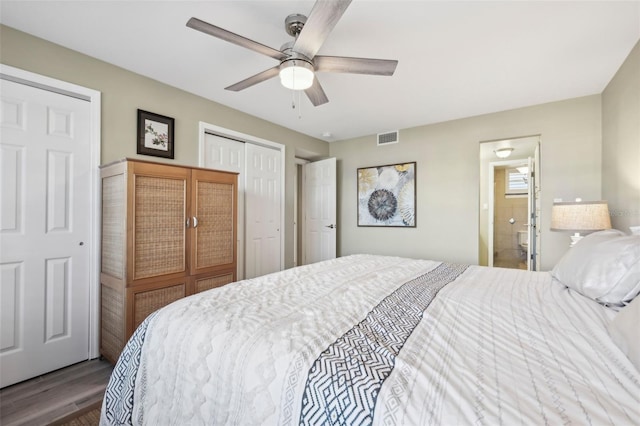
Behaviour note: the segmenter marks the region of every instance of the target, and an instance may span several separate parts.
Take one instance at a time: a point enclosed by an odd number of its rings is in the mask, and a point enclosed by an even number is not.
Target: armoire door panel
[[[177,281],[171,282],[154,283],[149,285],[127,288],[127,297],[130,309],[130,314],[128,318],[127,331],[127,336],[130,336],[146,317],[157,310],[187,295],[187,277]]]
[[[194,277],[193,280],[192,293],[197,293],[219,287],[231,283],[235,281],[235,275],[233,271],[228,271],[230,272],[223,273],[219,275]]]
[[[192,227],[191,274],[198,274],[210,270],[234,264],[236,259],[235,247],[236,235],[236,182],[235,175],[224,174],[199,170],[192,170],[192,217]]]
[[[135,175],[135,192],[133,245],[134,265],[133,280],[175,273],[186,272],[186,248],[187,239],[185,223],[187,200],[187,180],[141,175]]]

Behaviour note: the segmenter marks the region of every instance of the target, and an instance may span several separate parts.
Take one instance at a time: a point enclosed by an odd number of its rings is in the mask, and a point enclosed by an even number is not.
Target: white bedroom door
[[[303,227],[304,243],[304,254],[303,263],[308,264],[336,258],[336,236],[337,232],[336,209],[336,158],[330,158],[325,160],[309,163],[303,165],[304,175],[304,223]]]
[[[282,164],[280,151],[278,150],[256,145],[250,143],[245,145],[247,166],[246,171],[245,213],[246,233],[245,255],[246,257],[245,278],[252,278],[281,270],[281,188]]]
[[[535,214],[536,208],[535,181],[536,177],[533,166],[533,158],[529,156],[527,166],[527,182],[528,186],[527,215],[528,220],[527,225],[528,242],[527,247],[527,270],[531,271],[536,270],[536,264],[537,260],[535,256],[535,239],[537,223]]]
[[[540,162],[540,142],[539,139],[534,151],[533,168],[534,176],[532,180],[534,185],[533,190],[533,209],[535,222],[536,226],[533,233],[533,238],[528,241],[533,241],[533,246],[531,249],[533,252],[535,263],[532,270],[540,271],[540,249],[541,231],[542,231],[540,219],[541,215],[541,185]],[[531,234],[528,238],[532,238]]]
[[[0,200],[0,306],[1,310],[0,343],[0,388],[89,358],[90,233],[91,187],[90,102],[1,79]]]

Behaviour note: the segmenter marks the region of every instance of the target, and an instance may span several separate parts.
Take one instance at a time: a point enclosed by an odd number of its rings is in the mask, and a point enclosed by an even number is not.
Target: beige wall
[[[426,258],[477,264],[479,248],[479,142],[541,134],[541,199],[542,215],[541,268],[548,271],[568,248],[569,235],[549,231],[549,216],[554,198],[572,199],[579,197],[586,199],[599,199],[601,195],[601,103],[600,94],[574,99],[402,130],[399,144],[377,147],[375,135],[363,137],[331,144],[330,153],[338,159],[338,179],[341,183],[338,196],[338,254],[343,255],[355,253],[374,253]],[[416,228],[372,228],[356,227],[356,168],[410,161],[417,161]]]
[[[614,214],[614,227],[621,228],[640,223],[640,125],[637,120],[640,115],[640,49],[637,45],[601,97],[596,95],[431,125],[401,130],[399,144],[377,147],[374,135],[331,144],[306,136],[87,56],[0,25],[0,61],[5,64],[102,91],[102,164],[124,157],[135,157],[136,109],[143,109],[174,117],[176,128],[176,164],[196,165],[198,161],[198,122],[203,121],[286,145],[286,176],[293,176],[295,151],[308,152],[321,157],[329,154],[338,158],[338,207],[339,215],[338,254],[343,255],[359,252],[381,253],[473,263],[478,263],[479,179],[479,141],[502,139],[541,134],[542,242],[541,269],[550,269],[568,247],[568,234],[549,232],[548,217],[554,198],[608,199]],[[391,228],[357,228],[356,223],[356,168],[407,161],[417,161],[417,227],[405,229]],[[293,263],[293,181],[287,178],[285,192],[286,204],[285,263],[288,268]]]
[[[293,176],[295,151],[299,149],[321,156],[328,156],[329,148],[327,143],[243,113],[140,75],[4,26],[0,26],[0,61],[4,64],[100,91],[102,95],[102,139],[101,160],[103,164],[125,157],[137,157],[153,161],[163,161],[177,164],[198,166],[198,128],[201,121],[286,145],[285,176]],[[136,154],[137,108],[175,118],[175,160],[168,160]],[[285,215],[285,267],[293,267],[293,182],[288,178],[285,189],[286,210]]]
[[[638,42],[624,63],[604,91],[602,95],[602,123],[603,131],[602,172],[602,184],[603,198],[609,202],[610,211],[612,215],[612,227],[629,233],[629,226],[640,226],[640,42]]]

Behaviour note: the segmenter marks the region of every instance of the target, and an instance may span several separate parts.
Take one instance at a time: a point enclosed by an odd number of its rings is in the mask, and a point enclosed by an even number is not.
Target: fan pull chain
[[[298,114],[298,119],[302,119],[301,104],[301,94],[302,90],[292,90],[292,99],[291,108],[295,110],[297,106]],[[298,99],[297,104],[295,98],[296,92],[298,95]]]

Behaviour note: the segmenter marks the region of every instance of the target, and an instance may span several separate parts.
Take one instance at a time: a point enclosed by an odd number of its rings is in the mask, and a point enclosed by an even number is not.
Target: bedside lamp
[[[551,231],[569,231],[575,233],[571,238],[571,242],[570,247],[572,247],[583,237],[580,232],[591,232],[610,229],[611,225],[607,201],[582,201],[578,199],[574,202],[557,202],[553,204],[551,218]]]

